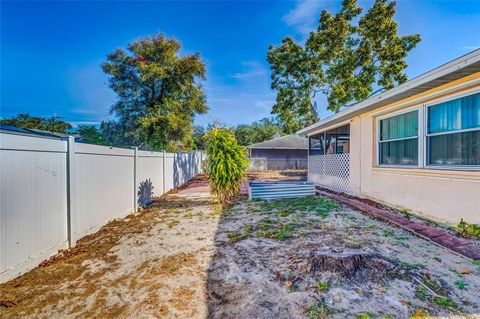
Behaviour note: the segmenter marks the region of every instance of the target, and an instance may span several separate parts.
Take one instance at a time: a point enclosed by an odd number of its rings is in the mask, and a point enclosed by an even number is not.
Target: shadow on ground
[[[329,200],[318,197],[270,202],[252,202],[242,198],[225,210],[220,219],[215,239],[215,252],[209,266],[207,282],[208,318],[438,318],[480,318],[480,264],[452,253],[427,241],[420,239],[405,231],[372,219],[358,212]]]

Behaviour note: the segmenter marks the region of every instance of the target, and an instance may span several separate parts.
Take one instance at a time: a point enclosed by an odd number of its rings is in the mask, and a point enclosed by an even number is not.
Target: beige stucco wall
[[[436,99],[451,96],[480,88],[480,72],[408,99],[369,113],[353,118],[350,123],[350,139],[351,143],[350,158],[350,186],[352,193],[364,197],[373,199],[396,207],[409,209],[414,212],[441,221],[445,221],[456,224],[462,218],[471,223],[480,223],[480,171],[452,170],[425,168],[390,168],[377,166],[376,155],[376,118],[391,112],[414,106],[422,105]]]

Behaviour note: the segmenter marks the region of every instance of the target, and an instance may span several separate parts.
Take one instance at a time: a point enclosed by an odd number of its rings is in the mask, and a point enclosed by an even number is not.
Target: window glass
[[[416,139],[398,140],[396,141],[380,143],[380,164],[387,165],[418,165],[418,138]]]
[[[463,166],[480,165],[480,93],[479,93],[434,105],[427,108],[427,160],[428,165],[439,165],[448,166],[461,165]]]
[[[379,162],[382,165],[418,165],[418,110],[398,115],[388,118],[380,120]]]
[[[434,165],[480,165],[480,130],[473,131],[450,134],[437,135],[428,137],[429,164]]]
[[[430,134],[475,128],[480,128],[480,93],[445,102],[432,106],[428,107],[428,128],[427,132]]]
[[[414,111],[402,114],[381,120],[380,123],[380,141],[389,140],[402,138],[413,137],[418,135],[418,111]]]

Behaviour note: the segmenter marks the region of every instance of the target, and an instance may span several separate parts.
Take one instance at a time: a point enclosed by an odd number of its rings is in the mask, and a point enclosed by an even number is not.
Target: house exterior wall
[[[469,76],[374,111],[357,116],[350,121],[350,189],[353,194],[368,198],[400,208],[404,208],[427,217],[456,224],[462,218],[468,222],[480,224],[480,171],[475,169],[465,170],[450,168],[385,167],[377,165],[377,138],[376,125],[378,117],[410,107],[421,106],[441,98],[447,98],[470,92],[477,92],[480,88],[480,72]]]

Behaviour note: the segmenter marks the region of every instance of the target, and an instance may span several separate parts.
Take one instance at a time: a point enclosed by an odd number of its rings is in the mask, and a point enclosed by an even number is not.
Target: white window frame
[[[424,156],[423,152],[424,148],[424,142],[423,133],[424,129],[423,120],[423,109],[421,105],[417,105],[411,107],[389,113],[377,117],[376,120],[376,166],[381,167],[399,168],[412,169],[416,169],[424,166],[423,160]],[[380,164],[380,143],[385,142],[390,142],[400,140],[404,140],[413,139],[418,138],[418,156],[417,165],[405,165],[395,164],[391,165],[387,164]],[[418,125],[417,136],[415,137],[393,139],[382,141],[380,139],[380,122],[383,120],[403,114],[412,112],[417,110],[418,118]]]
[[[424,167],[430,169],[453,170],[480,170],[480,165],[441,165],[429,164],[429,156],[428,152],[429,152],[427,141],[428,137],[460,133],[475,131],[479,131],[480,128],[473,128],[456,130],[447,132],[435,133],[428,133],[428,108],[442,103],[462,98],[468,96],[480,93],[480,88],[474,88],[474,89],[462,92],[458,94],[452,95],[434,100],[424,104],[423,109],[424,116],[423,117],[423,127],[424,127],[422,135],[423,137],[423,143],[424,147],[423,158]]]

